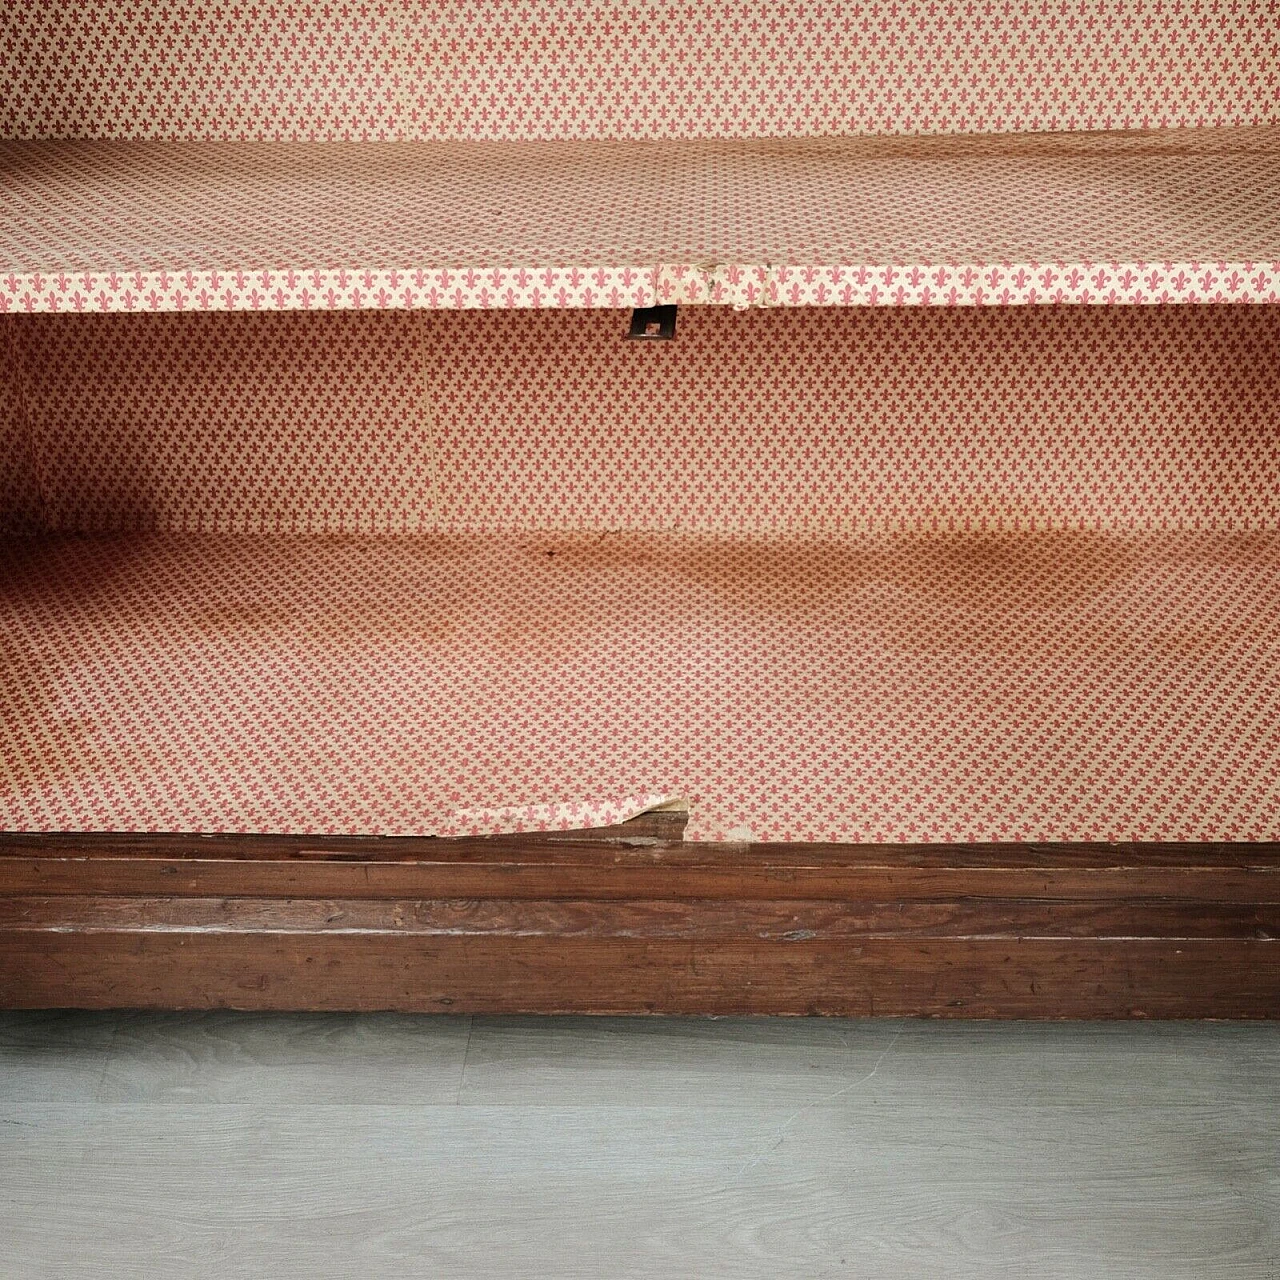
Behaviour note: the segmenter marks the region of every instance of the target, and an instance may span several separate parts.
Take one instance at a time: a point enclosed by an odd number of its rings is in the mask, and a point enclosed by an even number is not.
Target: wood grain
[[[787,900],[638,901],[554,899],[320,899],[55,896],[0,898],[0,932],[84,931],[117,933],[365,935],[410,938],[552,938],[716,941],[741,939],[787,943],[872,940],[889,938],[1022,940],[1039,939],[1280,939],[1280,905],[1171,901],[1082,902],[978,900],[943,902],[846,902]]]
[[[371,1276],[506,1277],[858,1277],[863,1280],[1037,1276],[1053,1280],[1271,1280],[1280,1256],[1280,1027],[1201,1024],[957,1024],[788,1020],[476,1020],[457,1101],[415,1092],[393,1103],[417,1054],[424,1070],[456,1064],[457,1020],[267,1016],[117,1014],[104,1102],[47,1093],[9,1100],[0,1074],[0,1270],[30,1280],[103,1275],[176,1280],[229,1276],[338,1280]],[[74,1045],[87,1016],[0,1015],[0,1042],[38,1071],[54,1031],[59,1045]]]
[[[1280,1018],[1280,849],[1270,845],[984,846],[692,845],[680,841],[681,818],[655,815],[622,827],[594,832],[453,841],[120,835],[0,835],[0,1006],[436,1011],[460,1013],[804,1013],[1051,1018],[1175,1017]]]
[[[979,897],[1070,900],[1127,897],[1280,903],[1280,846],[1267,844],[989,845],[690,844],[682,841],[683,815],[649,815],[622,826],[594,831],[453,840],[364,837],[210,836],[95,833],[77,834],[0,833],[0,895],[99,894],[345,898],[508,898],[928,900]]]
[[[1172,1016],[1263,1018],[1280,1016],[1280,949],[1273,943],[1233,940],[869,940],[861,943],[636,941],[631,939],[422,937],[140,932],[0,932],[0,1000],[9,1007],[113,1007],[440,1011],[502,1013],[735,1013],[1086,1018]]]
[[[1280,1027],[1273,1023],[1185,1021],[1081,1022],[798,1018],[569,1018],[474,1017],[460,1102],[528,1107],[631,1106],[818,1105],[852,1086],[906,1112],[915,1104],[923,1120],[931,1106],[985,1105],[997,1112],[1013,1100],[1052,1115],[1058,1107],[1087,1106],[1101,1109],[1280,1104]],[[147,1018],[238,1018],[240,1014],[137,1016]]]

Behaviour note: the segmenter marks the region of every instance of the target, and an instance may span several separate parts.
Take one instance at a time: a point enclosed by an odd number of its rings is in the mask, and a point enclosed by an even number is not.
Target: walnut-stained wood
[[[794,1014],[1088,1018],[1201,1016],[1254,1019],[1280,1015],[1280,953],[1273,943],[1235,940],[869,940],[865,943],[722,941],[483,937],[423,938],[387,935],[192,934],[176,931],[135,932],[0,932],[0,970],[7,1004],[25,1006],[441,1011],[507,1013]]]
[[[267,934],[399,936],[410,937],[567,938],[718,941],[745,937],[786,942],[922,938],[1021,941],[1035,939],[1271,939],[1280,937],[1280,906],[1173,902],[1012,902],[973,900],[945,902],[866,902],[725,900],[661,901],[487,899],[437,900],[118,897],[65,896],[0,898],[0,931],[41,932],[53,929],[134,934],[177,930],[186,934]]]
[[[463,840],[135,835],[0,835],[0,1006],[43,1006],[638,1013],[809,1013],[1008,1017],[1280,1017],[1280,848],[1261,844],[906,846],[685,844],[678,815],[651,816],[604,831]]]
[[[109,894],[347,898],[470,897],[631,899],[944,900],[959,897],[1025,898],[1068,901],[1133,897],[1240,902],[1280,902],[1280,846],[1245,843],[1088,845],[1084,844],[891,845],[686,843],[681,839],[685,818],[677,814],[651,814],[611,829],[450,840],[423,838],[0,833],[0,895]]]

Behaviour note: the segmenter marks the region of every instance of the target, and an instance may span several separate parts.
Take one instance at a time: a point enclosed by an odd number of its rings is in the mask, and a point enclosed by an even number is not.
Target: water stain
[[[1235,580],[1253,614],[1269,600],[1280,607],[1280,534],[1143,533],[1133,534],[1048,530],[869,534],[820,538],[649,534],[545,535],[528,545],[530,572],[543,579],[559,620],[595,629],[626,622],[653,627],[691,625],[823,627],[867,632],[880,645],[902,652],[953,650],[1016,652],[1030,644],[1053,647],[1057,628],[1088,627],[1088,647],[1100,658],[1144,652],[1190,654],[1223,651],[1258,626],[1255,618],[1227,616],[1194,607],[1197,601],[1212,599],[1215,582]],[[1169,604],[1180,597],[1188,602],[1181,612]]]
[[[640,568],[667,579],[676,591],[689,588],[743,608],[808,611],[833,607],[869,585],[888,585],[916,598],[972,609],[1008,613],[1066,608],[1099,594],[1130,577],[1151,557],[1150,548],[1135,540],[1093,533],[1013,532],[894,534],[809,538],[621,533],[592,539],[577,534],[544,539],[530,548],[530,554],[564,571],[582,575]]]

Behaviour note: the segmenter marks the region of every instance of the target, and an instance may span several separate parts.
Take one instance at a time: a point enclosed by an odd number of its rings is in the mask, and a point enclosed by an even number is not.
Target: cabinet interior
[[[1277,1017],[1280,999],[1280,24],[1274,4],[859,5],[829,0],[573,0],[237,6],[34,0],[0,6],[0,1006],[1075,1017]],[[676,309],[672,339],[632,341],[647,331],[654,307]]]
[[[7,316],[10,525],[3,593],[6,651],[0,824],[8,829],[458,835],[608,825],[657,806],[689,810],[685,839],[862,842],[1273,840],[1279,835],[1276,606],[1280,601],[1280,313],[1270,307],[681,308],[675,342],[628,342],[623,310]]]

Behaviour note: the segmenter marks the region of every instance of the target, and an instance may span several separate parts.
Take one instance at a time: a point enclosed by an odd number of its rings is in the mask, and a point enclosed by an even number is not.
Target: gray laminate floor
[[[786,1020],[444,1019],[407,1016],[0,1014],[0,1277],[224,1278],[541,1277],[1127,1277],[1272,1280],[1280,1275],[1280,1026],[1189,1024],[1050,1025]]]

